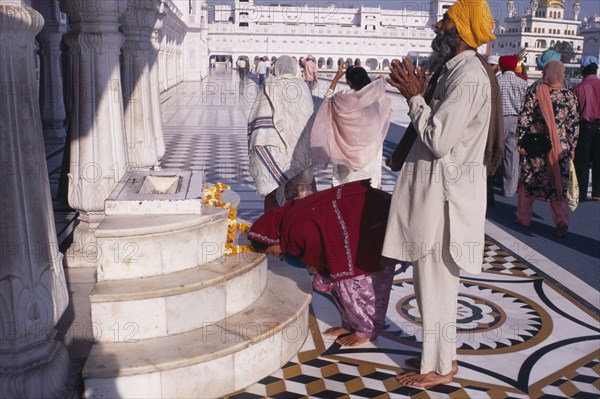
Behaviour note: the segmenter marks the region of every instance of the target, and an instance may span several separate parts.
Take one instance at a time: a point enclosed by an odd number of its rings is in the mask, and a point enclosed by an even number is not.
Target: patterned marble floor
[[[386,331],[373,342],[358,348],[340,348],[331,338],[322,336],[320,331],[339,322],[339,315],[329,297],[315,293],[311,309],[311,333],[302,350],[281,370],[240,392],[233,394],[229,398],[337,398],[341,397],[390,398],[412,397],[417,398],[596,398],[600,396],[600,320],[595,291],[557,266],[535,261],[544,258],[540,255],[509,250],[505,237],[488,224],[484,272],[478,276],[462,276],[458,312],[459,334],[459,372],[453,383],[426,390],[413,389],[400,386],[393,377],[405,367],[404,359],[418,355],[420,326],[412,284],[412,269],[396,275],[389,308]],[[162,102],[167,150],[161,165],[164,169],[189,169],[206,171],[207,181],[228,183],[242,198],[240,213],[242,218],[253,222],[261,213],[262,201],[256,194],[247,170],[246,121],[254,83],[240,84],[235,77],[222,72],[203,83],[185,83],[163,94]],[[395,127],[399,132],[405,124],[406,104],[394,97]],[[390,191],[395,183],[395,174],[383,167],[383,188]],[[318,173],[318,186],[323,189],[329,185],[329,170]],[[397,140],[391,136],[384,153],[389,154]]]

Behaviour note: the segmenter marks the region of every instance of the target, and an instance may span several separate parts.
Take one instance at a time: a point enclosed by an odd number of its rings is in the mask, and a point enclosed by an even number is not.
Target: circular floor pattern
[[[552,332],[552,322],[550,316],[534,300],[497,286],[493,286],[478,282],[461,281],[457,311],[457,345],[459,353],[482,355],[520,351],[537,344],[547,337]],[[412,281],[403,281],[394,285],[394,292],[401,295],[406,290],[408,294],[400,297],[396,302],[396,310],[401,319],[396,323],[401,330],[395,332],[393,327],[388,331],[407,344],[420,345],[422,333],[421,321],[413,289]],[[448,335],[447,328],[441,327],[436,332],[442,339]]]

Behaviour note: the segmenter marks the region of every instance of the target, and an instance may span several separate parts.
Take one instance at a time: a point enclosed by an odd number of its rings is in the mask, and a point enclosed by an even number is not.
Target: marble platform
[[[241,253],[232,257],[224,254],[230,214],[229,209],[204,205],[202,199],[204,185],[202,172],[171,171],[129,172],[112,193],[108,201],[110,209],[94,231],[97,244],[97,281],[89,295],[93,343],[82,371],[86,398],[187,398],[201,391],[204,398],[218,398],[255,383],[284,365],[300,349],[308,334],[308,309],[311,298],[307,277],[287,268],[281,276],[267,269],[266,256],[255,253]],[[232,190],[224,190],[221,198],[237,209],[241,199]]]

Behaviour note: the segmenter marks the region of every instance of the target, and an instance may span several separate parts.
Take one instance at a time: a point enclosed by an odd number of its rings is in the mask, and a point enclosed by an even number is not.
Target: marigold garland
[[[249,245],[233,245],[236,235],[236,229],[244,233],[248,232],[251,226],[237,221],[237,212],[230,203],[228,203],[221,201],[221,194],[226,190],[231,189],[226,183],[217,183],[210,187],[204,189],[204,198],[203,203],[206,205],[224,208],[229,210],[228,225],[227,238],[225,246],[224,254],[228,256],[252,251],[252,247]]]

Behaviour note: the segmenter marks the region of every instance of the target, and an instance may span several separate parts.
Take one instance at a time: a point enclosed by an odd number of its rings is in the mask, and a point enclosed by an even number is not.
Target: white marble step
[[[221,208],[210,208],[202,215],[153,215],[141,216],[109,215],[100,224],[95,232],[98,247],[97,266],[97,281],[133,279],[172,273],[194,267],[220,258],[223,254],[227,232],[228,211]]]
[[[236,256],[224,256],[218,260],[189,269],[169,274],[138,279],[101,281],[96,284],[90,296],[92,319],[94,323],[94,340],[102,342],[127,342],[183,333],[222,320],[246,309],[260,298],[266,286],[267,276],[267,261],[265,256],[257,253],[244,253]]]
[[[86,398],[126,397],[131,398],[214,398],[223,396],[248,386],[271,374],[289,361],[301,347],[308,333],[308,310],[311,299],[311,287],[307,272],[289,267],[280,267],[268,272],[268,284],[263,296],[251,307],[218,323],[205,326],[187,333],[130,343],[94,343],[83,371]]]

